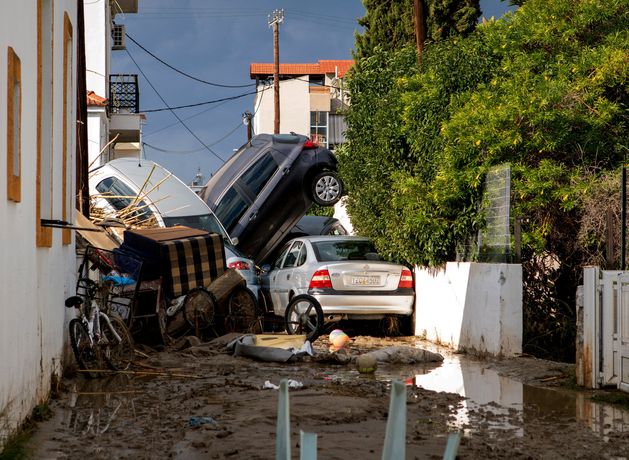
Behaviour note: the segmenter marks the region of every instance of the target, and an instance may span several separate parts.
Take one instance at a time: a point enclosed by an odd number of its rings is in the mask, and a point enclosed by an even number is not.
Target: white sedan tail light
[[[326,268],[321,270],[317,270],[313,275],[309,285],[309,289],[331,289],[332,285],[329,272]]]
[[[398,287],[398,289],[409,288],[413,288],[413,277],[411,271],[406,268],[402,270]]]

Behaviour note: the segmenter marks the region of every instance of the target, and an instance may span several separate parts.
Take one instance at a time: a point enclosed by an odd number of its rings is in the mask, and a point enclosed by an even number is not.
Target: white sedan
[[[414,288],[412,272],[407,267],[394,263],[381,261],[371,240],[363,237],[349,236],[327,236],[307,236],[293,239],[284,246],[272,267],[263,267],[267,272],[261,276],[262,289],[270,299],[275,314],[284,318],[291,299],[304,294],[313,297],[320,303],[326,320],[356,319],[380,319],[388,315],[412,316],[414,303]]]

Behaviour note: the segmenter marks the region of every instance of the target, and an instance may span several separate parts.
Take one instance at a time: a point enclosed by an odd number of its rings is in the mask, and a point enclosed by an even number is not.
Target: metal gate
[[[616,344],[615,344],[618,349],[616,353],[616,359],[619,379],[618,386],[621,390],[629,392],[629,273],[624,272],[618,276],[618,283],[621,288],[621,293],[620,298],[617,303],[616,315],[618,328]]]
[[[597,267],[586,267],[584,271],[583,297],[582,304],[583,311],[582,322],[582,346],[578,347],[577,366],[577,381],[588,388],[598,388],[608,386],[615,386],[629,393],[629,272],[601,270]]]

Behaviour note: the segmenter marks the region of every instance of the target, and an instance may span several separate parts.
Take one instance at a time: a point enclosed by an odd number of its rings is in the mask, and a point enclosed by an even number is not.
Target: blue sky
[[[221,2],[202,0],[139,0],[139,14],[116,15],[116,23],[125,24],[127,34],[140,45],[173,67],[204,81],[224,85],[250,85],[237,88],[218,87],[195,81],[168,68],[127,38],[127,51],[112,51],[112,73],[139,74],[141,111],[146,111],[146,123],[143,128],[144,156],[161,164],[188,184],[200,169],[206,180],[222,163],[232,152],[246,141],[246,129],[242,122],[242,113],[253,110],[253,95],[215,104],[202,105],[175,111],[185,126],[169,111],[149,112],[166,106],[162,100],[171,107],[193,104],[237,96],[254,91],[253,81],[249,77],[249,64],[253,62],[273,62],[273,34],[268,25],[268,16],[276,9],[284,9],[285,20],[280,27],[280,62],[316,62],[320,59],[351,59],[355,32],[360,30],[356,20],[365,14],[361,0],[321,0],[313,1],[283,0],[234,0]],[[499,17],[511,7],[499,0],[480,0],[485,17]]]

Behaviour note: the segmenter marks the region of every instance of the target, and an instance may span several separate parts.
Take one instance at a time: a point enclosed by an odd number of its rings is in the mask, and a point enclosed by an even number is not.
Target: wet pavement
[[[585,450],[575,447],[576,457],[566,451],[566,458],[597,458],[592,452],[601,452],[600,458],[629,458],[627,445],[612,446],[620,439],[629,438],[629,411],[615,406],[591,401],[588,393],[566,389],[535,386],[499,374],[489,361],[478,361],[468,356],[448,353],[442,363],[412,364],[381,364],[372,375],[359,374],[352,366],[295,363],[288,365],[256,362],[223,354],[194,359],[190,356],[164,354],[151,363],[161,362],[163,372],[146,370],[146,375],[121,375],[92,380],[79,377],[67,379],[65,396],[53,403],[54,418],[43,423],[33,439],[34,458],[120,458],[272,458],[276,404],[273,390],[261,390],[266,379],[278,384],[280,378],[293,377],[304,386],[290,391],[296,403],[309,402],[292,414],[296,425],[320,432],[321,458],[337,458],[327,443],[334,444],[344,431],[360,443],[379,445],[381,441],[372,439],[385,427],[389,383],[394,379],[405,381],[408,391],[408,449],[418,459],[441,453],[448,432],[459,431],[465,436],[461,448],[461,458],[477,458],[477,454],[498,459],[515,444],[517,454],[526,453],[525,458],[565,458],[560,454],[545,455],[559,442],[570,443],[575,436],[587,444],[584,427],[604,446]],[[250,440],[265,443],[265,453],[252,454],[238,441],[239,431],[253,429]],[[344,417],[328,416],[326,412],[335,408],[343,409]],[[549,378],[539,374],[538,380],[554,381],[552,372]],[[540,450],[529,447],[539,439]],[[368,420],[368,413],[376,413],[376,420]],[[452,398],[446,394],[456,394],[464,398]],[[373,445],[367,452],[378,451]]]

